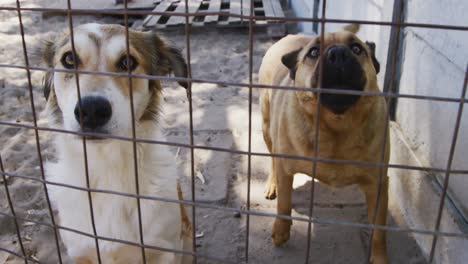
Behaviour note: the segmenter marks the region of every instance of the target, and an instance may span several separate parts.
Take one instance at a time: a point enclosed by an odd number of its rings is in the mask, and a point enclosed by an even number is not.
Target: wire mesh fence
[[[129,70],[125,73],[91,71],[79,70],[75,64],[74,69],[59,69],[30,65],[30,48],[27,44],[22,17],[24,12],[51,12],[66,15],[73,53],[76,56],[73,16],[82,15],[112,15],[123,17],[125,27],[126,45],[126,57],[130,56],[129,15],[168,15],[164,12],[128,9],[126,0],[124,10],[74,9],[72,0],[67,0],[67,8],[21,7],[21,1],[17,0],[16,7],[0,6],[1,11],[17,12],[25,65],[0,63],[0,69],[8,68],[24,70],[27,76],[30,104],[33,119],[31,124],[21,124],[0,120],[0,126],[23,128],[33,131],[37,154],[40,166],[40,178],[7,172],[4,167],[4,157],[0,157],[0,166],[10,213],[0,213],[13,219],[20,250],[15,252],[5,248],[0,249],[24,260],[25,263],[42,263],[38,260],[27,256],[24,246],[19,223],[26,221],[52,228],[54,232],[54,242],[59,263],[64,263],[59,236],[59,230],[70,231],[94,239],[98,263],[102,263],[99,241],[111,241],[140,247],[143,263],[147,263],[145,255],[145,248],[194,256],[195,264],[201,260],[210,260],[222,263],[237,263],[237,261],[227,259],[198,252],[196,228],[197,224],[196,212],[197,208],[206,208],[245,215],[245,246],[244,261],[249,263],[249,237],[251,216],[273,217],[307,223],[308,231],[304,262],[310,263],[311,224],[320,224],[366,228],[370,228],[369,245],[374,230],[405,232],[433,236],[429,261],[433,261],[438,238],[442,236],[468,239],[468,234],[446,232],[440,231],[440,225],[451,174],[468,174],[468,170],[452,169],[452,162],[458,138],[466,96],[468,77],[468,69],[465,70],[465,78],[461,94],[458,98],[400,93],[392,89],[395,81],[395,76],[400,30],[413,27],[446,30],[468,31],[467,26],[402,22],[398,18],[393,21],[376,21],[332,19],[326,17],[327,1],[321,1],[321,16],[316,18],[304,17],[287,17],[281,18],[255,15],[254,0],[240,3],[249,4],[249,13],[234,14],[227,12],[189,12],[189,0],[185,0],[185,12],[172,12],[171,16],[185,18],[185,40],[188,74],[186,78],[138,74],[134,74]],[[315,143],[312,156],[300,156],[278,153],[265,153],[252,151],[252,140],[259,140],[253,137],[252,130],[253,93],[255,89],[273,89],[293,91],[311,91],[317,93],[385,97],[391,106],[393,101],[403,98],[441,102],[458,103],[458,109],[446,167],[426,167],[398,164],[386,164],[384,160],[387,134],[382,137],[380,162],[368,162],[320,157],[318,153],[319,146]],[[378,211],[382,173],[385,168],[389,168],[439,173],[444,175],[443,187],[436,219],[431,230],[375,224],[377,213],[369,224],[314,217],[314,181],[312,181],[308,217],[300,217],[262,212],[251,209],[251,181],[253,157],[285,158],[310,162],[311,176],[315,178],[316,168],[318,163],[339,164],[350,164],[379,169],[376,207],[373,211]],[[356,91],[346,91],[339,89],[307,88],[288,86],[276,86],[259,84],[254,81],[254,68],[253,57],[255,30],[255,21],[304,22],[319,23],[321,30],[320,38],[323,42],[326,23],[344,24],[351,23],[395,28],[396,33],[389,46],[393,51],[387,61],[386,86],[390,88],[382,92]],[[130,102],[128,108],[132,116],[132,136],[128,137],[90,132],[83,132],[47,127],[38,124],[31,77],[31,71],[75,74],[79,105],[81,105],[80,84],[80,76],[88,75],[120,77],[128,78]],[[248,59],[248,83],[196,78],[192,78],[191,70],[191,26],[188,19],[200,16],[216,16],[238,17],[247,23],[249,44]],[[222,86],[236,86],[248,90],[248,149],[244,150],[200,145],[195,144],[192,98],[192,83],[216,84]],[[190,83],[187,90],[189,122],[189,144],[138,138],[136,134],[132,78],[175,82],[184,81]],[[247,157],[247,198],[245,208],[240,209],[197,201],[195,185],[195,150],[207,150],[237,154]],[[138,153],[137,147],[139,143],[164,145],[188,149],[190,153],[191,198],[185,200],[171,199],[142,195],[139,189]],[[88,170],[87,137],[105,138],[132,143],[134,169],[135,193],[126,193],[110,190],[91,188]],[[140,200],[147,200],[179,204],[191,207],[192,233],[193,244],[191,251],[180,250],[145,244],[145,235],[143,231]],[[46,180],[43,164],[43,155],[39,135],[41,131],[71,134],[81,136],[85,167],[86,188]],[[139,242],[134,242],[99,236],[94,222],[92,193],[103,193],[136,199],[139,229]],[[48,189],[51,185],[78,190],[86,191],[91,212],[92,234],[57,224],[49,198]],[[31,180],[42,184],[51,222],[27,219],[17,215],[11,193],[6,182],[7,177]],[[397,18],[401,16],[403,0],[397,0],[394,12]],[[318,118],[315,125],[315,142],[319,142]],[[390,119],[387,115],[384,132],[388,132]],[[370,260],[371,250],[370,245],[365,259]],[[316,111],[319,116],[321,105],[319,102]],[[80,109],[80,119],[83,116]]]

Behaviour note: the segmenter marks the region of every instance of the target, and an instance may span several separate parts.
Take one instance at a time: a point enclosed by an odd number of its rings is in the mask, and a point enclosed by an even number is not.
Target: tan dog
[[[263,135],[270,153],[314,157],[314,145],[318,143],[318,157],[339,160],[370,162],[374,163],[381,162],[382,152],[382,143],[386,141],[384,163],[388,165],[389,153],[389,137],[384,139],[386,126],[386,104],[383,97],[322,93],[320,99],[321,104],[320,115],[316,114],[318,98],[315,92],[270,89],[261,91],[260,100],[263,122]],[[322,88],[379,92],[376,76],[379,70],[379,65],[374,55],[375,47],[374,43],[364,43],[354,34],[359,30],[359,25],[350,25],[340,31],[324,34],[323,55],[320,51],[320,36],[290,35],[280,40],[267,51],[260,68],[259,77],[261,84],[303,87],[319,87],[319,62],[323,60]],[[373,222],[380,169],[382,174],[381,192],[375,224],[386,225],[388,186],[387,168],[321,162],[317,162],[316,178],[322,182],[335,187],[357,184],[365,194],[367,202],[369,219]],[[278,196],[277,213],[283,215],[291,215],[291,200],[293,177],[295,173],[304,173],[312,176],[312,162],[298,159],[273,158],[271,173],[268,180],[265,193],[267,199],[274,199]],[[375,230],[372,240],[372,251],[371,262],[376,263],[387,263],[385,231]],[[277,218],[274,224],[272,238],[276,247],[289,241],[291,220]],[[318,141],[314,143],[316,118],[319,118]]]

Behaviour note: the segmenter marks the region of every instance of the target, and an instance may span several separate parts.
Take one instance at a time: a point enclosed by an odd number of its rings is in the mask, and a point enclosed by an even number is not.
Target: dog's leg
[[[373,233],[371,248],[372,249],[371,256],[371,263],[376,264],[384,264],[388,263],[386,245],[386,234],[384,230],[379,229],[375,229]],[[376,219],[375,224],[380,225],[386,225],[387,212],[388,206],[388,177],[386,176],[382,178],[381,192],[380,195],[377,215]],[[366,198],[368,208],[368,212],[369,222],[373,223],[374,219],[374,215],[375,205],[377,197],[377,181],[373,184],[361,184],[360,187],[364,191]]]
[[[272,158],[271,163],[271,168],[270,172],[265,188],[264,194],[266,199],[273,200],[276,198],[277,194],[277,178],[275,170],[274,161],[276,159]]]
[[[262,116],[262,127],[263,137],[269,151],[271,153],[273,152],[272,147],[272,142],[271,137],[269,132],[270,128],[270,105],[268,96],[268,92],[264,91],[261,95],[260,104]]]
[[[268,93],[264,92],[261,96],[260,102],[262,115],[262,127],[263,137],[268,149],[270,153],[273,153],[272,142],[269,131],[270,127],[270,119],[269,115],[270,107]],[[264,194],[266,199],[273,200],[276,198],[277,186],[277,182],[276,175],[274,171],[274,160],[272,157],[271,168],[270,173],[266,184]]]
[[[278,193],[277,204],[277,213],[281,215],[285,215],[290,216],[291,214],[292,187],[293,181],[293,175],[286,174],[284,169],[281,165],[281,160],[273,159],[274,169],[277,179],[277,189]],[[290,228],[292,224],[292,220],[279,218],[276,218],[273,228],[272,236],[273,242],[275,246],[279,246],[283,244],[289,240],[290,234]]]

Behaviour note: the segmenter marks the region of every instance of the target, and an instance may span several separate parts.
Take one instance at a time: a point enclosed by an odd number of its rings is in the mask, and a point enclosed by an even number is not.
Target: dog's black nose
[[[112,113],[112,109],[109,101],[103,97],[95,96],[86,96],[81,99],[81,107],[80,107],[78,102],[74,110],[75,118],[79,124],[80,122],[80,109],[81,108],[82,120],[82,128],[94,129],[102,126],[106,124],[110,120]]]
[[[351,54],[350,50],[346,47],[342,46],[335,46],[328,49],[327,56],[328,62],[330,65],[339,66],[346,64],[350,59],[351,58]]]

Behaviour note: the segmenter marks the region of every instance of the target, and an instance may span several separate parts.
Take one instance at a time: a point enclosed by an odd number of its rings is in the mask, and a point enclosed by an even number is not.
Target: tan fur
[[[183,204],[180,204],[180,211],[182,219],[182,224],[183,224],[181,237],[186,237],[191,238],[192,228],[191,223],[187,214],[185,208]],[[183,201],[184,200],[183,195],[183,193],[181,189],[180,184],[177,184],[178,199],[181,201]]]
[[[314,157],[314,145],[318,144],[318,158],[380,163],[382,154],[382,142],[387,143],[383,162],[388,165],[389,155],[389,138],[384,138],[386,118],[386,104],[383,97],[362,96],[355,104],[342,115],[337,115],[322,106],[318,117],[316,112],[317,106],[317,96],[314,92],[271,89],[260,91],[260,103],[263,120],[263,135],[270,153]],[[260,67],[259,78],[261,84],[306,87],[318,87],[318,61],[305,56],[312,45],[316,45],[321,37],[290,35],[275,43],[267,52]],[[368,206],[369,220],[373,220],[375,201],[377,196],[379,168],[358,165],[317,162],[315,177],[323,183],[336,187],[357,184],[365,194]],[[265,193],[266,199],[275,199],[278,195],[277,208],[278,214],[291,215],[291,200],[293,176],[296,172],[312,175],[313,163],[309,161],[281,158],[272,158],[272,166]],[[376,71],[373,66],[370,51],[353,33],[345,29],[338,32],[325,34],[324,49],[331,44],[348,45],[350,41],[362,43],[368,55],[358,59],[366,74],[367,82],[364,91],[379,91],[376,78]],[[385,232],[376,229],[372,241],[372,263],[387,263]],[[376,224],[386,225],[388,176],[386,166],[382,171],[382,185]],[[277,218],[274,224],[272,237],[275,245],[279,246],[289,240],[291,221]],[[297,58],[295,81],[290,78],[288,68],[282,64],[281,58],[286,54],[302,48]],[[319,117],[318,142],[314,142],[316,118]],[[358,30],[353,25],[352,30]]]
[[[188,251],[192,251],[193,242],[192,233],[192,226],[189,218],[185,209],[185,206],[182,204],[180,204],[180,210],[182,221],[182,229],[181,238],[183,238],[183,250]],[[183,255],[182,258],[182,263],[187,264],[192,262],[193,257],[190,255]],[[177,185],[178,198],[181,202],[182,201],[184,200],[182,191],[179,182]]]

